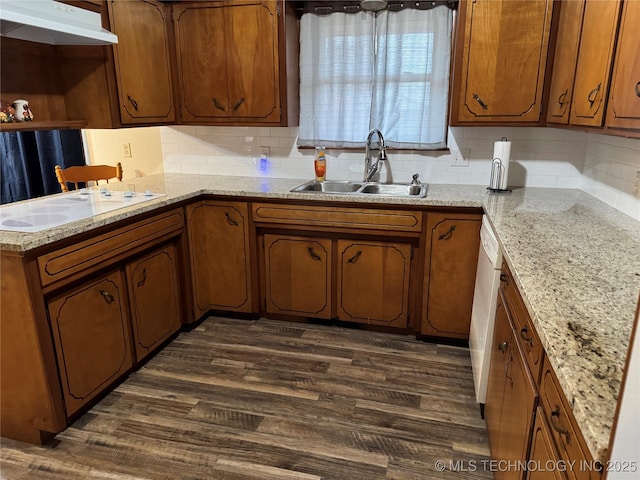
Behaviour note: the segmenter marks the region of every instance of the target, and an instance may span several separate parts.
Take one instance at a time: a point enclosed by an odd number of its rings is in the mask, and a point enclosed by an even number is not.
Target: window
[[[444,5],[430,10],[422,11],[409,9],[396,12],[344,14],[339,13],[323,16],[304,14],[301,20],[300,87],[300,122],[298,146],[356,147],[363,146],[369,131],[374,128],[381,130],[388,145],[396,148],[435,149],[445,147],[452,23],[452,11]]]

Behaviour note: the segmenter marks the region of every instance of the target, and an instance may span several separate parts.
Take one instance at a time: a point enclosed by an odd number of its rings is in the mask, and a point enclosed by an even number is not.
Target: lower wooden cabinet
[[[68,417],[75,413],[133,366],[132,347],[126,301],[126,286],[122,271],[117,271],[101,278],[89,281],[48,302],[48,307],[63,393]]]
[[[222,310],[244,312],[252,312],[251,270],[249,242],[249,218],[247,204],[242,202],[204,200],[186,207],[194,300],[195,320],[212,310]]]
[[[178,265],[175,245],[169,245],[159,250],[155,251],[136,261],[128,264],[126,268],[127,283],[131,305],[131,316],[136,357],[138,361],[143,359],[165,340],[180,328],[181,322],[180,295],[178,277]]]
[[[412,249],[411,244],[352,240],[337,240],[338,267],[337,274],[337,318],[341,320],[372,324],[406,327],[408,318],[409,294]]]
[[[529,443],[534,413],[538,398],[537,390],[528,370],[524,356],[516,339],[506,306],[504,298],[500,298],[498,304],[495,322],[493,349],[485,410],[492,458],[515,465],[528,459]],[[524,477],[524,470],[520,468],[498,469],[494,478],[519,480]]]
[[[526,477],[527,480],[567,480],[567,475],[562,469],[549,427],[544,417],[544,411],[538,406],[536,413],[535,421],[532,434],[531,445],[529,460],[533,462],[534,468],[529,471]]]
[[[330,239],[282,235],[264,234],[265,285],[264,290],[266,311],[272,313],[307,316],[326,319],[331,318],[332,306],[331,300],[332,286],[331,264],[332,252],[332,244]]]
[[[425,273],[421,333],[425,335],[467,340],[469,335],[477,263],[479,250],[481,219],[481,214],[451,214],[429,213],[427,223],[427,244],[425,258]]]

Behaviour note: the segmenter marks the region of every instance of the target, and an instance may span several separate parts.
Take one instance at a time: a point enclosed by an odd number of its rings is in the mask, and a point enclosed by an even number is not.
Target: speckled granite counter
[[[536,188],[517,189],[510,195],[488,195],[484,186],[430,185],[426,199],[408,199],[301,193],[288,192],[305,180],[165,174],[146,177],[111,185],[112,189],[125,190],[129,184],[135,184],[137,193],[149,189],[167,196],[98,216],[33,234],[0,231],[0,249],[26,251],[104,225],[205,194],[343,202],[430,206],[483,207],[495,229],[509,265],[563,389],[570,403],[574,405],[574,414],[594,458],[601,460],[605,458],[640,286],[640,223],[580,191]]]

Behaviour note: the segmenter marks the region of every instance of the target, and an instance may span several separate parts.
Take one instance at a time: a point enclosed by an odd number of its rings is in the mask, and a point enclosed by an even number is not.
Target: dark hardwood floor
[[[191,332],[183,333],[53,441],[41,447],[2,438],[0,476],[3,480],[24,479],[203,479],[238,480],[261,479],[287,480],[338,479],[458,479],[492,478],[492,474],[479,467],[489,454],[486,430],[475,401],[468,349],[425,343],[410,337],[349,329],[266,320],[252,321],[211,317]],[[439,472],[438,460],[444,461],[447,469]]]

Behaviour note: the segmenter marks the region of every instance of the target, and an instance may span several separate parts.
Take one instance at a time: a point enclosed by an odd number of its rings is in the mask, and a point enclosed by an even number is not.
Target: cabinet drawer
[[[552,367],[546,358],[543,366],[540,390],[540,396],[544,411],[546,420],[551,427],[551,434],[557,447],[561,459],[567,462],[575,462],[576,468],[568,470],[568,478],[572,480],[595,480],[600,478],[600,472],[596,471],[594,461],[587,447],[573,416],[569,403],[561,389]],[[589,469],[589,465],[595,467]]]
[[[42,286],[47,286],[65,279],[77,278],[82,271],[91,267],[97,266],[120,255],[128,254],[133,250],[150,242],[166,237],[184,227],[183,214],[182,209],[177,209],[92,238],[38,257],[37,263]]]
[[[515,333],[522,350],[532,377],[535,383],[539,384],[543,358],[544,354],[544,349],[541,343],[534,326],[515,284],[513,277],[506,264],[507,263],[503,263],[500,279],[501,287],[504,293],[508,309],[514,324]]]
[[[267,223],[274,223],[292,225],[303,225],[307,227],[317,226],[399,231],[410,232],[420,232],[422,227],[422,217],[421,212],[352,208],[321,207],[257,203],[252,206],[254,222]]]

